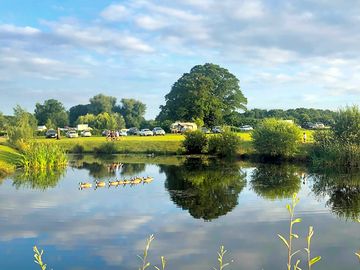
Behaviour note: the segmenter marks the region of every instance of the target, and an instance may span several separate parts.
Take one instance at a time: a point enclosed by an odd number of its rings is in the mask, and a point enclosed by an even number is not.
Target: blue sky
[[[90,97],[100,92],[119,98],[136,98],[147,104],[147,118],[154,118],[159,111],[159,105],[164,104],[164,95],[170,91],[172,85],[183,73],[187,72],[195,65],[210,62],[223,66],[239,78],[241,88],[247,98],[249,108],[285,108],[308,107],[336,109],[347,105],[360,104],[359,72],[360,68],[360,34],[358,27],[360,20],[360,4],[356,1],[285,1],[199,0],[148,1],[140,0],[128,1],[72,0],[58,1],[44,0],[40,1],[0,0],[0,111],[9,115],[17,103],[32,112],[36,103],[52,98],[62,101],[66,108],[82,103],[87,103]]]

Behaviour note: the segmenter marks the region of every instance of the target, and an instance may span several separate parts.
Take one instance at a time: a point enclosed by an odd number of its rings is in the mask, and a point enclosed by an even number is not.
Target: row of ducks
[[[105,187],[108,186],[108,187],[112,186],[129,185],[134,185],[142,183],[149,183],[153,181],[155,179],[152,177],[136,177],[129,180],[118,180],[106,182],[104,181],[96,181],[95,184],[95,188]],[[79,184],[79,188],[82,189],[92,188],[92,183],[84,182],[80,182]]]

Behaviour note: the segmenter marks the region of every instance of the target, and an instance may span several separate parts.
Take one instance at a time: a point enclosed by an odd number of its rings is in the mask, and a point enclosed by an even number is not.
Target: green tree
[[[19,146],[18,143],[26,141],[32,138],[33,138],[37,125],[37,121],[35,117],[24,109],[18,105],[14,108],[14,116],[12,120],[12,122],[9,126],[7,131],[9,139],[9,143],[15,146]]]
[[[103,95],[104,94],[98,94],[91,98],[90,99],[89,112],[90,112],[95,115],[106,112],[110,114],[113,110],[117,100],[115,97]]]
[[[54,127],[62,127],[69,124],[67,113],[62,103],[54,99],[50,99],[45,101],[43,105],[39,103],[36,103],[35,114],[35,116],[37,120],[40,125],[44,125],[50,120]]]
[[[0,132],[5,130],[6,128],[7,121],[3,114],[0,112]]]
[[[125,127],[125,122],[123,118],[120,114],[116,113],[114,113],[110,114],[106,112],[97,115],[91,114],[87,114],[83,116],[80,116],[76,122],[78,124],[87,124],[91,127],[100,130],[109,129],[113,130],[117,129],[121,129]]]
[[[79,104],[79,105],[74,106],[70,108],[69,113],[69,119],[70,125],[74,125],[76,121],[79,117],[87,114],[90,112],[90,104],[86,104],[86,105]]]
[[[185,149],[186,153],[193,154],[199,154],[203,153],[207,145],[208,141],[208,140],[205,134],[200,131],[193,131],[189,132],[185,132],[185,138],[183,142],[183,145]]]
[[[254,147],[258,153],[269,156],[286,157],[293,156],[298,150],[300,144],[301,138],[301,132],[299,128],[294,124],[272,118],[264,119],[261,124],[253,131],[252,135]]]
[[[204,65],[198,65],[192,68],[190,73],[185,73],[172,87],[171,91],[165,96],[166,104],[160,107],[161,111],[156,120],[162,121],[167,119],[174,120],[194,121],[199,118],[208,126],[213,126],[223,123],[224,119],[238,109],[246,109],[245,105],[247,101],[240,89],[239,84],[239,80],[227,70],[217,65],[208,63]]]
[[[120,113],[124,118],[127,127],[137,127],[139,128],[141,124],[144,120],[144,116],[146,111],[146,105],[141,102],[134,99],[121,99],[121,106],[116,106],[113,111]]]

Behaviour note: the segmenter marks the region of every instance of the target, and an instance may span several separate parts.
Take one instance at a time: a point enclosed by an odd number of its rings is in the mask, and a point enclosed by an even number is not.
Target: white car
[[[249,131],[254,130],[252,129],[254,128],[249,125],[243,125],[245,126],[241,126],[240,129],[242,131]]]
[[[154,135],[152,131],[148,129],[142,129],[140,132],[140,136],[153,136]]]
[[[212,128],[212,132],[215,133],[222,133],[223,132],[220,126],[216,126]]]
[[[77,138],[78,137],[78,133],[76,131],[72,130],[71,130],[67,132],[66,135],[68,138]]]
[[[81,135],[83,137],[91,137],[92,135],[90,131],[85,131],[87,130],[83,131],[82,130]]]
[[[165,131],[160,127],[155,127],[152,132],[153,132],[153,135],[165,135]]]
[[[127,132],[129,130],[123,129],[121,131],[120,129],[119,136],[127,136],[128,135]]]

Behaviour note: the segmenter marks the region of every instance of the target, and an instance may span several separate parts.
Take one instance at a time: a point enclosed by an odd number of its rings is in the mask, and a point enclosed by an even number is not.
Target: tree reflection
[[[313,192],[318,196],[329,197],[326,203],[326,206],[330,207],[331,211],[339,217],[352,220],[356,220],[360,218],[360,172],[350,172],[328,171],[324,171],[320,172],[311,174],[314,181],[312,188]]]
[[[145,163],[125,163],[127,164],[123,164],[121,172],[122,177],[123,176],[129,176],[138,175],[145,171],[146,167]]]
[[[60,179],[64,174],[65,168],[63,169],[52,170],[40,171],[24,171],[16,173],[12,176],[13,184],[17,189],[22,188],[29,188],[34,189],[45,190],[49,188],[54,188],[58,183]]]
[[[253,172],[251,176],[251,186],[256,194],[265,198],[274,200],[275,199],[279,199],[290,198],[293,194],[299,192],[301,185],[301,174],[298,167],[293,165],[287,164],[260,164]]]
[[[183,209],[187,209],[194,218],[203,219],[209,221],[217,218],[228,213],[237,205],[238,195],[246,185],[245,174],[240,169],[238,165],[234,163],[227,163],[218,161],[209,161],[205,162],[200,159],[187,159],[182,166],[172,166],[160,165],[161,169],[166,175],[166,179],[165,186],[169,193],[172,201]]]

